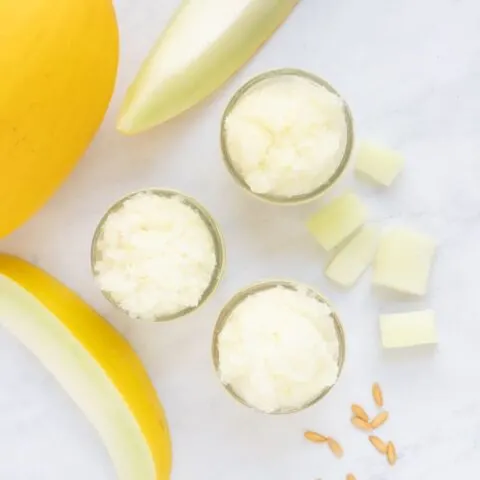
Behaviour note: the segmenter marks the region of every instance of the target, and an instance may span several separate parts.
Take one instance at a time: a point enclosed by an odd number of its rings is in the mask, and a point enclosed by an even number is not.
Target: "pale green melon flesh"
[[[374,274],[373,278],[374,284],[404,293],[421,296],[426,293],[436,247],[434,240],[428,236],[406,228],[395,228],[383,235],[379,247],[374,264]]]
[[[357,152],[356,169],[357,172],[368,177],[377,183],[386,186],[390,186],[401,171],[404,164],[404,158],[400,153],[369,142],[364,142],[359,148]]]
[[[156,480],[154,463],[144,437],[126,404],[99,364],[95,361],[62,323],[31,294],[9,278],[0,274],[0,326],[4,327],[24,344],[56,378],[64,389],[81,409],[98,432],[107,448],[116,468],[119,480]]]
[[[372,226],[366,226],[357,234],[336,254],[327,267],[325,273],[327,277],[340,285],[347,287],[353,286],[366,270],[373,260],[377,247],[379,235],[379,230]]]
[[[307,224],[308,229],[322,247],[328,251],[332,250],[346,240],[364,224],[367,216],[367,210],[356,194],[351,193],[347,193],[335,199],[325,206],[316,214],[310,218]]]
[[[438,338],[435,319],[435,313],[431,310],[421,311],[397,314],[380,315],[380,325],[382,337],[382,341],[384,348],[400,348],[411,347],[419,345],[434,344],[438,343]]]
[[[188,109],[215,91],[245,63],[274,32],[288,16],[299,0],[184,0],[142,67],[135,81],[129,89],[121,109],[117,126],[120,131],[129,134],[137,133],[164,122]]]

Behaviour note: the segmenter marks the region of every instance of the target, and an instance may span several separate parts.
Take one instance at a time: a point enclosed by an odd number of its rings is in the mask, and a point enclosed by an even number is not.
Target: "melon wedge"
[[[169,480],[171,468],[171,448],[166,420],[155,391],[140,361],[127,342],[115,329],[68,289],[53,278],[37,268],[15,257],[0,255],[0,324],[21,341],[55,377],[97,430],[111,457],[120,480]]]
[[[259,48],[285,20],[299,0],[183,0],[180,6],[143,65],[136,79],[129,89],[121,109],[117,126],[120,131],[127,134],[134,134],[148,129],[164,122],[189,109],[215,91],[247,61],[252,57]]]

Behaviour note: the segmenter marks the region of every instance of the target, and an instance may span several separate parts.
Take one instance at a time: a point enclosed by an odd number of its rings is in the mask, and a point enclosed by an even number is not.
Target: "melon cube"
[[[364,142],[359,148],[357,154],[356,167],[356,171],[361,174],[365,175],[377,183],[386,186],[390,186],[402,169],[404,164],[404,158],[400,153],[369,142]]]
[[[401,348],[438,343],[438,336],[436,327],[435,314],[433,310],[426,310],[396,314],[380,315],[380,326],[383,346],[387,349],[396,348]]]
[[[351,193],[347,193],[335,199],[325,206],[308,221],[307,225],[309,230],[318,242],[325,250],[329,251],[333,249],[348,238],[364,224],[367,216],[367,212],[366,208],[357,195]]]
[[[430,237],[405,228],[395,228],[383,235],[377,253],[374,263],[374,271],[373,280],[374,284],[404,293],[421,296],[426,294],[432,265],[436,247],[434,240]]]
[[[376,227],[370,226],[366,226],[357,234],[336,254],[327,267],[325,272],[326,276],[335,282],[345,287],[352,287],[372,262],[374,258],[378,243],[379,231]]]

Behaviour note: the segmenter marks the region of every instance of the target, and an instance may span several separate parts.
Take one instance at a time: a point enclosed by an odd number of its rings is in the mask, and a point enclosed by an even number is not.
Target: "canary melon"
[[[118,130],[129,135],[144,131],[169,120],[198,104],[221,86],[250,59],[286,19],[300,0],[182,0],[178,8],[145,61],[125,97],[117,123]]]
[[[89,144],[102,121],[112,95],[118,65],[118,31],[112,0],[0,0],[0,238],[17,228],[44,204],[70,172]]]
[[[125,339],[109,324],[66,287],[39,269],[15,257],[0,255],[0,326],[4,327],[22,342],[56,378],[97,430],[108,450],[115,466],[119,480],[169,480],[171,468],[171,447],[166,421],[155,391],[140,361]]]

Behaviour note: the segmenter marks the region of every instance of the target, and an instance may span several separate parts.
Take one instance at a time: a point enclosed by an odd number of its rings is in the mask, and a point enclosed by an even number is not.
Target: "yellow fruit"
[[[101,123],[110,100],[115,81],[118,59],[118,32],[112,0],[0,0],[0,238],[17,228],[42,206],[71,171],[88,146]]]
[[[0,324],[20,340],[56,378],[97,430],[106,446],[115,465],[119,480],[169,480],[171,468],[171,448],[166,421],[155,391],[139,359],[126,341],[119,333],[72,292],[56,280],[37,268],[15,257],[0,255]]]

